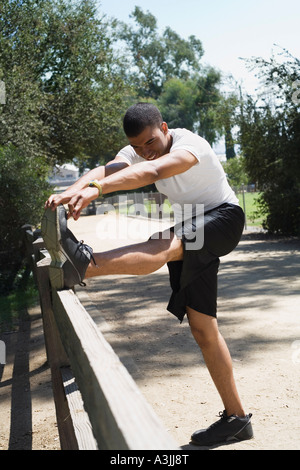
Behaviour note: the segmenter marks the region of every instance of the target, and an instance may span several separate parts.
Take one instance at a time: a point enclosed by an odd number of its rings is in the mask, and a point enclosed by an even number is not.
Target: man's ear
[[[161,131],[166,135],[168,132],[168,126],[166,122],[162,122],[161,127]]]

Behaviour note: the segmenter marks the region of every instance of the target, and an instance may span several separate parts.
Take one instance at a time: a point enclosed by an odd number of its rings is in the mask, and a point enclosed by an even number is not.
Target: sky
[[[159,30],[162,31],[168,26],[186,40],[191,34],[201,40],[205,52],[201,63],[213,66],[222,71],[224,75],[232,75],[239,84],[249,93],[255,93],[259,85],[254,73],[249,71],[241,58],[262,57],[268,60],[275,53],[281,53],[282,49],[286,49],[295,57],[300,58],[300,0],[295,0],[176,0],[97,0],[100,12],[128,23],[132,22],[129,16],[137,5],[145,12],[149,11],[156,17]]]

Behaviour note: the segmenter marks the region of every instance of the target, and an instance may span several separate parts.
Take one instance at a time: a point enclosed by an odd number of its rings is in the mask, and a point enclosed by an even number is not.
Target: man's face
[[[168,128],[167,123],[163,122],[160,127],[153,127],[149,126],[144,129],[137,137],[132,137],[128,138],[130,144],[138,155],[145,159],[149,161],[154,160],[168,153],[169,153],[171,145],[171,136],[168,132]]]

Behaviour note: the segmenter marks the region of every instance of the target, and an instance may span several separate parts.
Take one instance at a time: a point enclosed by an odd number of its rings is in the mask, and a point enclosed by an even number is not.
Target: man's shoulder
[[[183,128],[177,128],[175,129],[170,129],[169,131],[173,139],[171,150],[175,150],[179,148],[186,148],[188,151],[190,147],[195,149],[196,151],[201,153],[206,152],[210,152],[211,150],[210,144],[202,137],[195,133],[187,129]]]
[[[196,141],[203,144],[207,143],[207,142],[204,138],[197,134],[185,128],[177,128],[173,129],[169,129],[169,131],[173,138],[174,143],[180,140],[185,140],[190,141],[188,140]]]
[[[183,136],[198,135],[196,134],[195,134],[191,131],[185,128],[173,128],[169,129],[169,133],[170,132],[172,136],[179,137]]]
[[[143,160],[142,158],[138,156],[131,145],[128,145],[119,150],[118,154],[117,152],[117,157],[121,157],[122,159],[126,161],[130,164],[138,163]]]

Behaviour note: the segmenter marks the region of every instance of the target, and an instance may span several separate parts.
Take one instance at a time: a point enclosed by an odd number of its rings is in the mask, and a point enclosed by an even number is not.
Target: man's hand
[[[73,197],[75,193],[72,193],[72,194],[67,191],[64,192],[60,194],[52,194],[45,203],[44,207],[45,209],[50,208],[53,210],[55,210],[57,206],[61,204],[65,204],[69,202],[69,200]]]
[[[68,214],[68,218],[73,217],[74,220],[78,220],[80,216],[82,210],[89,205],[91,201],[97,198],[99,194],[99,190],[95,187],[87,187],[75,192],[71,193],[67,191],[61,194],[52,194],[46,202],[45,205],[45,209],[50,208],[53,210],[60,204],[68,204],[69,211]]]
[[[95,180],[101,180],[107,176],[115,173],[129,166],[129,163],[123,161],[119,156],[114,159],[105,166],[100,166],[95,168],[84,175],[64,192],[60,194],[52,194],[45,203],[45,209],[50,208],[54,211],[59,204],[69,204],[69,211],[68,218],[72,216],[76,220],[79,218],[81,210],[89,204],[92,200],[97,198],[99,193],[97,188],[88,186],[90,181]]]
[[[98,188],[94,187],[86,187],[78,192],[70,199],[68,203],[69,213],[68,217],[72,216],[74,220],[78,220],[80,216],[82,210],[89,205],[91,201],[95,199],[99,196],[99,192]]]

